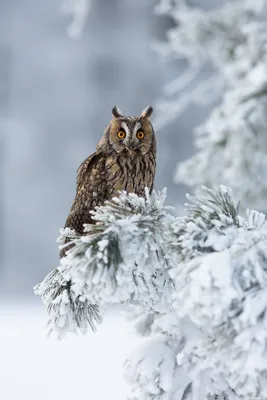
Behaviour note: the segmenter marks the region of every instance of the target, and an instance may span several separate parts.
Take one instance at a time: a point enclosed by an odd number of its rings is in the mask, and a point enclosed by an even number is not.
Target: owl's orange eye
[[[124,131],[119,131],[117,135],[118,135],[119,139],[124,139],[126,135]]]
[[[144,132],[140,131],[139,132],[138,131],[136,135],[138,139],[143,139],[145,135]]]

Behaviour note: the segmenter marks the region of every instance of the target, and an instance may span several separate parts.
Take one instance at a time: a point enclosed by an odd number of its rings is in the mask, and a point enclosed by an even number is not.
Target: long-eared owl
[[[70,211],[64,226],[73,229],[80,234],[83,234],[83,225],[87,223],[95,223],[91,218],[90,210],[91,210],[117,195],[117,191],[123,190],[135,193],[140,196],[144,196],[146,186],[152,191],[156,166],[156,143],[154,131],[150,119],[153,109],[150,105],[138,116],[132,117],[124,116],[120,110],[115,106],[112,110],[112,119],[106,129],[94,153],[82,162],[77,172],[77,177],[76,194]],[[61,251],[61,256],[65,255],[66,248]]]

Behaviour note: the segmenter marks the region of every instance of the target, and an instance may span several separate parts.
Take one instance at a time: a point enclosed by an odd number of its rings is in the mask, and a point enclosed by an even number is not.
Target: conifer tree
[[[220,104],[214,108],[207,120],[197,129],[195,138],[196,154],[178,165],[175,177],[176,181],[195,187],[203,184],[213,189],[221,184],[231,187],[236,198],[241,199],[244,205],[266,211],[267,195],[267,176],[265,172],[267,167],[267,117],[267,77],[266,73],[267,57],[267,0],[248,0],[228,1],[215,5],[209,11],[199,7],[188,6],[187,1],[175,0],[161,0],[157,8],[158,13],[164,13],[172,17],[176,25],[167,34],[168,41],[164,49],[164,57],[168,56],[187,60],[188,66],[184,75],[180,75],[166,87],[166,97],[160,101],[158,107],[161,112],[158,122],[160,126],[175,119],[192,103],[199,105],[221,98]]]

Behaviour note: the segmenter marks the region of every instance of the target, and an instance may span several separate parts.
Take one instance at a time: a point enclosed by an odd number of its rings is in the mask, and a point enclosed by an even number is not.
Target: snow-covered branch
[[[126,376],[131,387],[129,400],[196,400],[235,399],[239,396],[267,396],[267,353],[266,349],[267,329],[267,226],[264,214],[249,210],[243,218],[238,212],[238,205],[233,202],[230,191],[222,185],[216,192],[204,188],[201,196],[188,196],[185,218],[172,217],[164,205],[165,192],[147,193],[145,199],[132,194],[121,193],[119,197],[99,208],[93,213],[96,224],[85,226],[86,235],[78,236],[72,231],[63,231],[62,236],[70,239],[75,245],[61,261],[61,265],[36,287],[36,293],[42,296],[49,314],[50,328],[62,335],[69,331],[86,331],[87,327],[101,320],[100,315],[109,304],[124,304],[131,305],[137,330],[143,337],[141,345],[125,362]]]
[[[60,244],[68,239],[67,245],[76,244],[67,252],[67,256],[61,259],[61,265],[46,277],[44,281],[35,288],[36,293],[42,296],[43,300],[47,306],[50,317],[50,327],[61,335],[64,331],[77,330],[86,331],[88,324],[93,328],[93,319],[101,320],[97,317],[100,303],[102,308],[111,303],[117,304],[122,303],[136,302],[155,310],[163,310],[167,299],[167,287],[171,280],[167,273],[171,259],[166,246],[171,217],[164,205],[165,191],[159,192],[154,191],[151,197],[147,190],[145,198],[140,198],[136,195],[123,193],[119,197],[107,202],[101,207],[97,207],[92,214],[97,224],[85,225],[85,235],[81,236],[68,229],[63,230],[59,239]],[[88,308],[88,304],[94,305],[92,318],[83,310]],[[165,291],[166,299],[163,301]]]
[[[181,354],[180,362],[193,380],[202,377],[207,383],[205,396],[209,393],[215,394],[230,388],[240,396],[254,396],[258,393],[265,397],[267,393],[266,377],[267,353],[265,348],[267,321],[266,317],[267,297],[267,225],[262,214],[250,211],[245,219],[239,218],[239,223],[222,227],[221,221],[216,220],[213,228],[199,236],[201,243],[201,235],[207,246],[202,248],[203,253],[186,263],[181,263],[169,273],[176,284],[174,307],[179,319],[189,318],[199,330],[198,337],[187,337],[187,342]]]

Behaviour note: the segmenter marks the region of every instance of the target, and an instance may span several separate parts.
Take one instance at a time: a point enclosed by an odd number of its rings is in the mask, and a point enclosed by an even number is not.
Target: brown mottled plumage
[[[156,166],[156,142],[153,128],[150,121],[153,110],[150,105],[137,117],[129,117],[123,116],[120,110],[115,106],[112,111],[113,117],[108,126],[105,130],[95,152],[84,161],[80,166],[78,170],[76,193],[71,209],[66,221],[65,226],[75,230],[82,235],[83,231],[83,224],[94,222],[89,211],[102,204],[106,201],[117,195],[117,191],[122,190],[135,193],[140,196],[144,195],[146,186],[152,191]],[[61,256],[65,255],[66,248],[61,251]]]

